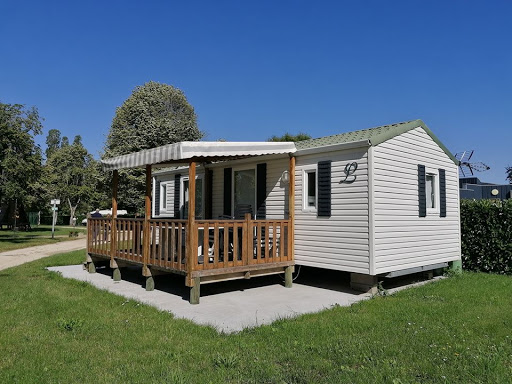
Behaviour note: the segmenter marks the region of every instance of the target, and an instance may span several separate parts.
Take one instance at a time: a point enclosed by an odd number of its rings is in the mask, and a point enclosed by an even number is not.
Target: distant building
[[[463,199],[499,199],[503,200],[512,198],[512,184],[495,184],[482,182],[476,177],[459,178],[460,198]]]

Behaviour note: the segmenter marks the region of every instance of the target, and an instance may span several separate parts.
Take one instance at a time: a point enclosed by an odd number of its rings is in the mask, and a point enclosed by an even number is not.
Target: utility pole
[[[14,218],[14,222],[13,231],[16,231],[17,225],[17,218],[18,212],[17,203],[17,199],[15,199],[15,203]]]
[[[60,204],[60,200],[58,199],[52,199],[51,201],[51,205],[53,205],[52,209],[53,213],[52,222],[52,239],[54,239],[55,223],[56,223],[57,213],[58,207],[56,206]]]

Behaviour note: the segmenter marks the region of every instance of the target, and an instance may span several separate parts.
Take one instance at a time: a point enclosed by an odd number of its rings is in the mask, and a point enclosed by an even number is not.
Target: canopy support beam
[[[111,238],[110,259],[110,268],[118,269],[115,259],[116,252],[117,246],[117,229],[116,231],[117,225],[117,204],[118,182],[118,170],[113,170],[112,189],[112,218],[110,234]],[[114,270],[114,280],[116,280],[118,274]]]
[[[289,228],[288,241],[288,250],[290,253],[291,261],[294,261],[294,233],[295,191],[295,160],[296,160],[294,156],[290,156],[289,165],[289,181],[288,194],[289,192],[288,201],[289,205],[288,209],[289,213],[288,217],[290,222]],[[288,266],[285,270],[285,287],[291,288],[293,283],[292,274],[295,266]]]
[[[188,210],[187,241],[187,278],[190,289],[190,304],[199,304],[200,290],[200,278],[192,278],[192,274],[197,263],[197,230],[195,227],[195,222],[196,178],[196,162],[192,160],[189,164],[189,189]]]
[[[151,277],[151,272],[147,265],[149,260],[150,248],[150,223],[149,221],[151,217],[151,201],[152,179],[152,169],[151,165],[146,165],[146,181],[145,204],[145,209],[143,236],[143,275],[147,278]],[[152,288],[150,283],[145,289]]]

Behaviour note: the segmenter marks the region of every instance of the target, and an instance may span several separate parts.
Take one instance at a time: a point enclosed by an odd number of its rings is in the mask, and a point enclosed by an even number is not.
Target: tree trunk
[[[80,201],[80,197],[74,206],[72,204],[69,198],[67,198],[70,210],[70,218],[69,225],[72,226],[73,226],[73,218],[74,218],[77,207]]]

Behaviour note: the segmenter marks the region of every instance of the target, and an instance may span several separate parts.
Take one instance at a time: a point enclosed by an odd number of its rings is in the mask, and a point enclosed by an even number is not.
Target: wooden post
[[[89,252],[92,250],[93,244],[93,229],[94,225],[92,221],[93,220],[87,220],[87,243],[86,256],[86,260],[84,264],[85,269],[90,273],[95,273],[96,269],[92,259]]]
[[[113,170],[112,193],[112,205],[111,228],[110,234],[111,234],[110,264],[110,268],[116,268],[115,262],[115,258],[117,247],[117,202],[118,180],[118,170]]]
[[[285,268],[285,287],[288,288],[292,288],[293,280],[292,275],[294,267],[293,266],[289,266]]]
[[[146,279],[145,287],[146,291],[153,291],[155,286],[154,284],[154,280],[153,276],[149,275],[151,276],[147,276]]]
[[[86,270],[90,273],[96,273],[96,268],[93,260],[90,255],[87,252],[85,266]]]
[[[112,205],[112,218],[117,218],[117,213],[118,205],[117,201],[118,183],[118,170],[114,170],[113,173],[113,186]]]
[[[121,281],[121,273],[119,267],[117,266],[113,271],[113,281]]]
[[[253,263],[254,253],[253,255],[254,251],[253,244],[254,246],[254,240],[253,229],[251,221],[251,214],[246,212],[245,217],[245,226],[246,230],[245,235],[245,239],[244,237],[246,247],[245,248],[246,255],[243,259],[246,260],[245,266]]]
[[[294,233],[295,199],[295,157],[291,156],[289,164],[289,230],[288,238],[289,244],[288,250],[289,254],[288,256],[288,260],[293,261],[294,259]]]
[[[152,183],[151,176],[151,165],[146,165],[146,182],[145,205],[145,213],[143,231],[143,276],[147,277],[151,276],[151,272],[147,266],[149,260],[150,244],[150,225],[149,221],[151,216],[151,189]]]
[[[186,241],[187,239],[186,254],[187,278],[190,289],[190,304],[198,304],[199,300],[200,278],[192,278],[192,273],[194,272],[197,262],[197,236],[198,232],[195,226],[195,209],[196,165],[196,161],[190,161],[189,166],[189,188],[188,211],[188,223],[186,231]]]
[[[189,300],[190,304],[199,304],[200,302],[200,277],[196,277],[192,279],[193,281],[193,285],[190,289],[190,298]]]

